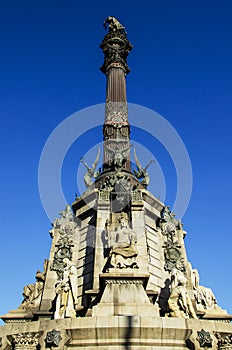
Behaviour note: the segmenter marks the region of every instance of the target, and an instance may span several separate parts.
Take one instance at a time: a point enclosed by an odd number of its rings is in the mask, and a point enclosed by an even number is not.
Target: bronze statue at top
[[[108,16],[103,24],[106,30],[108,28],[108,32],[105,36],[100,46],[103,51],[105,56],[105,60],[103,65],[101,69],[103,73],[107,73],[112,66],[116,67],[120,67],[126,74],[130,71],[127,65],[127,57],[129,53],[132,49],[132,45],[130,43],[127,38],[127,34],[124,27],[116,18],[112,16]],[[119,102],[121,101],[116,101]]]
[[[105,29],[107,29],[107,24],[108,26],[109,33],[111,31],[115,32],[116,31],[120,31],[124,34],[126,35],[127,34],[125,30],[125,28],[116,18],[112,16],[108,16],[104,22],[103,24]]]

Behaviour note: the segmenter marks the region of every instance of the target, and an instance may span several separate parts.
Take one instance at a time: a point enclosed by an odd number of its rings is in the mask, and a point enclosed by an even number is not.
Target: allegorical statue
[[[151,163],[155,163],[155,161],[154,160],[150,160],[148,164],[143,168],[142,168],[141,164],[138,159],[135,149],[134,150],[134,156],[136,164],[137,169],[138,170],[134,169],[134,173],[137,178],[140,179],[144,179],[141,182],[141,183],[146,189],[150,181],[150,177],[147,171],[147,169]]]
[[[56,293],[56,308],[54,316],[55,319],[71,317],[76,317],[77,293],[77,275],[75,266],[68,258],[64,258],[63,261],[64,266],[63,277],[57,284],[55,289]]]
[[[38,270],[35,277],[36,281],[35,284],[29,284],[24,287],[23,291],[23,295],[24,299],[22,303],[19,307],[19,309],[25,310],[32,309],[37,309],[39,308],[42,296],[47,268],[48,262],[48,260],[44,260],[44,271],[42,272]]]
[[[188,318],[193,317],[191,318],[197,319],[197,317],[187,291],[186,284],[187,286],[187,279],[181,271],[174,268],[172,272],[171,279],[171,292],[168,301],[169,312],[171,317],[184,318]]]
[[[117,230],[111,234],[110,241],[111,245],[110,256],[110,264],[115,268],[138,268],[137,259],[138,252],[136,247],[137,239],[136,233],[129,227],[128,223],[128,219],[122,216],[118,220],[119,222],[119,226]]]
[[[84,180],[86,187],[91,187],[93,184],[92,178],[96,178],[98,177],[100,173],[99,171],[95,172],[97,165],[99,161],[100,155],[100,149],[99,147],[98,152],[96,158],[91,168],[88,166],[84,160],[83,156],[80,161],[81,161],[84,166],[86,167],[87,171],[84,176]]]
[[[192,282],[194,290],[194,296],[196,300],[196,306],[198,310],[211,310],[220,309],[218,305],[215,297],[211,289],[203,286],[199,285],[199,274],[197,270],[198,269],[191,269],[191,274]]]

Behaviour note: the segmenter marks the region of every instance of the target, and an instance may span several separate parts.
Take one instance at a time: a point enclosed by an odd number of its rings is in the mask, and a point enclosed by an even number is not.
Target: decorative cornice
[[[12,341],[15,350],[24,349],[36,349],[36,348],[39,343],[39,339],[41,335],[41,332],[35,333],[37,332],[30,332],[26,333],[21,333],[12,335]]]

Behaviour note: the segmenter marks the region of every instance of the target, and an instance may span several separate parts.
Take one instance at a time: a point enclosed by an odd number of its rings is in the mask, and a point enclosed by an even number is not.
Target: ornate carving
[[[120,140],[111,140],[106,142],[105,143],[105,150],[109,155],[110,161],[110,165],[112,169],[117,171],[122,169],[125,165],[126,161],[128,158],[130,149],[130,145],[125,144],[125,142]]]
[[[128,107],[126,102],[113,102],[111,101],[106,103],[105,108],[105,115],[107,122],[107,123],[111,123],[116,127],[120,128],[124,124],[128,125]],[[111,133],[109,127],[105,132],[105,137],[110,136]],[[121,136],[128,137],[128,134],[124,135]],[[114,123],[118,125],[114,125],[114,124]]]
[[[69,236],[62,234],[61,234],[56,245],[56,250],[54,255],[54,259],[50,269],[56,271],[58,278],[58,280],[61,280],[63,275],[64,267],[63,261],[65,257],[71,260],[72,256],[72,247],[74,246],[73,241]]]
[[[138,179],[144,179],[141,182],[141,184],[145,187],[143,188],[147,188],[148,184],[150,183],[150,179],[149,175],[147,171],[147,169],[151,163],[155,163],[155,161],[154,160],[150,160],[148,164],[143,168],[142,168],[141,164],[138,159],[135,148],[134,150],[134,156],[136,164],[137,170],[135,169],[133,170],[135,175]]]
[[[36,279],[36,283],[34,284],[29,284],[24,287],[23,291],[23,295],[24,299],[19,307],[19,309],[25,309],[23,310],[34,309],[38,309],[40,305],[41,297],[42,299],[42,294],[44,287],[45,278],[47,269],[48,261],[49,260],[45,260],[44,263],[44,268],[43,272],[40,272],[40,270],[38,270],[35,277]]]
[[[68,204],[63,212],[60,213],[61,217],[54,220],[52,233],[54,233],[54,230],[58,230],[59,234],[58,240],[56,244],[56,250],[54,254],[54,259],[50,269],[56,271],[59,280],[62,279],[63,272],[64,268],[63,261],[64,258],[68,258],[71,260],[72,256],[72,252],[73,242],[72,237],[78,225],[77,221],[70,206]]]
[[[187,289],[186,287],[187,283],[187,279],[186,278],[182,272],[176,269],[175,268],[172,272],[171,279],[171,291],[170,296],[168,300],[168,306],[170,310],[170,316],[173,317],[183,318],[187,318],[191,317],[197,319],[192,303],[188,295]]]
[[[105,60],[103,65],[101,69],[103,73],[107,73],[107,72],[112,65],[116,67],[120,67],[127,73],[130,71],[127,65],[127,57],[132,47],[126,36],[125,28],[121,25],[117,19],[111,16],[110,16],[105,20],[104,25],[106,28],[108,23],[109,32],[105,36],[100,46],[103,51],[105,56]]]
[[[160,226],[163,234],[166,240],[163,245],[164,251],[165,262],[164,269],[170,272],[175,268],[179,268],[177,269],[185,273],[186,268],[185,267],[184,258],[183,258],[180,250],[181,246],[179,242],[176,238],[176,228],[181,224],[174,218],[174,214],[170,210],[169,206],[165,206],[163,210],[160,222]]]
[[[112,232],[109,225],[106,226],[106,230],[111,249],[109,254],[110,260],[110,264],[112,267],[121,269],[124,268],[138,268],[137,259],[138,252],[136,247],[137,239],[136,233],[129,227],[128,222],[128,218],[124,215],[118,218],[119,226],[117,230]]]
[[[73,235],[76,228],[78,224],[72,210],[70,205],[67,205],[64,211],[60,212],[61,217],[55,219],[53,225],[52,223],[53,228],[58,230],[60,234],[69,236]]]
[[[221,350],[231,350],[232,348],[232,334],[224,334],[216,333],[216,337],[218,340],[218,349]]]
[[[24,349],[36,349],[38,344],[39,344],[39,338],[41,334],[42,333],[27,332],[29,333],[21,333],[12,335],[12,340],[14,347],[15,350]]]
[[[54,316],[55,319],[69,317],[75,317],[76,313],[75,308],[77,304],[77,275],[75,266],[68,258],[64,258],[63,261],[64,269],[63,274],[63,278],[57,284],[55,289],[56,293],[56,310]]]
[[[45,339],[46,345],[46,347],[49,348],[54,347],[58,347],[61,340],[62,339],[60,335],[60,331],[56,331],[54,328],[53,330],[49,332],[48,331]]]
[[[87,188],[91,187],[93,184],[92,178],[97,178],[100,174],[100,170],[96,172],[95,172],[97,165],[99,161],[100,155],[100,149],[99,147],[98,152],[96,158],[91,168],[86,164],[83,157],[81,159],[82,164],[86,167],[87,171],[84,176],[84,181]]]
[[[105,179],[104,183],[100,183],[99,190],[99,194],[100,199],[105,200],[112,200],[112,203],[114,211],[120,211],[124,208],[130,203],[132,196],[133,192],[131,183],[130,182],[130,177],[126,175],[125,175],[119,171],[119,172],[116,173],[111,175],[108,175]],[[141,198],[141,192],[140,194],[135,189],[135,196],[137,195],[138,198]]]
[[[132,194],[132,201],[136,201],[141,202],[143,200],[142,197],[142,192],[140,190],[136,189],[131,192]]]
[[[175,219],[175,214],[170,211],[170,207],[169,206],[165,206],[163,209],[161,216],[161,227],[162,227],[163,222],[172,223],[176,228],[179,224],[178,220]]]
[[[128,280],[124,279],[107,279],[106,277],[105,282],[105,284],[111,285],[114,284],[121,284],[119,285],[127,284],[131,285],[132,284],[140,285],[144,285],[144,281],[143,280],[127,279]]]
[[[210,333],[202,329],[201,331],[197,331],[197,339],[200,345],[200,347],[211,348],[212,348],[212,344],[213,340],[210,335]]]

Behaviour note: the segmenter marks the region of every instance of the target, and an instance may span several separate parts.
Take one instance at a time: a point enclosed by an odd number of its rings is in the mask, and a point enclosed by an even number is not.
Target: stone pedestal
[[[144,315],[159,316],[158,306],[153,305],[150,301],[145,289],[149,276],[148,274],[142,274],[138,272],[129,272],[126,270],[110,269],[109,273],[100,274],[100,284],[104,290],[100,301],[97,305],[93,307],[93,316],[100,316],[135,315],[146,316]]]

